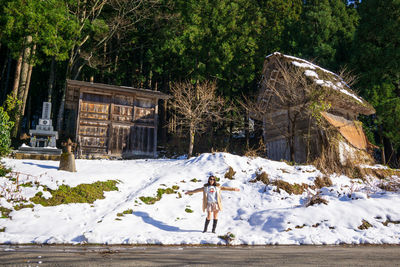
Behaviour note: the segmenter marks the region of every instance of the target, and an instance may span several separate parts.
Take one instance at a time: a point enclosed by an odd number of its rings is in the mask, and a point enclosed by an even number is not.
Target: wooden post
[[[154,134],[153,151],[153,157],[156,157],[157,153],[157,140],[158,118],[158,100],[159,99],[155,98],[154,116]]]
[[[79,134],[80,116],[81,105],[82,103],[83,93],[79,87],[79,96],[78,107],[76,120],[76,124],[75,143],[76,141],[78,148],[79,146],[78,156],[80,157],[82,155],[82,151],[81,144],[79,138]]]
[[[113,123],[114,117],[113,119],[114,112],[115,94],[116,93],[112,93],[109,113],[108,134],[107,132],[107,136],[108,138],[107,147],[107,154],[110,155],[111,155],[112,151],[113,141]]]

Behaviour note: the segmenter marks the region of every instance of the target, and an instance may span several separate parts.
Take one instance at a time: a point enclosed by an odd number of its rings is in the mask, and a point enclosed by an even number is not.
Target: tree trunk
[[[25,89],[21,107],[21,113],[20,117],[21,119],[21,123],[19,127],[18,135],[20,135],[23,127],[22,122],[23,121],[22,118],[24,117],[25,113],[27,100],[30,87],[31,77],[32,72],[33,68],[33,56],[35,55],[36,49],[36,45],[35,43],[32,49],[31,58],[30,57],[29,67],[26,84],[26,88]],[[27,124],[29,130],[29,119],[28,117]]]
[[[190,126],[189,129],[190,138],[189,141],[189,149],[187,158],[189,159],[192,156],[194,143],[195,135],[194,127],[192,126]]]
[[[8,56],[6,56],[4,59],[4,61],[2,65],[0,77],[0,81],[3,82],[4,80],[4,78],[7,67],[8,59],[7,61]],[[9,54],[9,50],[7,48],[6,53],[7,55]],[[0,50],[1,52],[1,48]]]
[[[52,102],[52,96],[54,87],[55,75],[55,56],[53,56],[51,62],[50,68],[50,72],[48,82],[48,96],[47,100],[48,102]]]
[[[8,58],[7,69],[7,73],[4,85],[4,100],[6,96],[6,95],[8,91],[9,82],[10,78],[11,66],[12,60],[11,53],[9,53]]]
[[[168,100],[166,99],[162,101],[163,105],[162,106],[162,115],[160,116],[161,120],[160,125],[161,123],[161,141],[164,146],[166,145],[167,141],[167,128],[168,124],[167,119],[167,108]]]
[[[379,134],[380,138],[380,142],[382,146],[381,149],[382,164],[384,165],[386,164],[385,153],[385,147],[383,139],[383,135],[382,126],[380,126]]]
[[[28,97],[27,102],[26,116],[27,120],[26,123],[28,131],[29,130],[31,125],[31,116],[32,112],[31,111],[32,99],[32,95],[31,93]]]
[[[63,120],[66,91],[66,87],[67,87],[66,81],[64,81],[64,83],[61,90],[62,90],[61,102],[60,103],[57,117],[57,121],[56,130],[60,132],[62,131]],[[69,79],[71,78],[71,74],[75,59],[77,56],[77,49],[80,47],[74,47],[71,51],[70,59],[69,59],[66,71],[65,79]]]
[[[62,91],[62,95],[60,104],[57,119],[57,131],[62,131],[63,119],[64,113],[65,97],[66,91],[66,87],[67,85],[65,80]]]
[[[21,116],[22,118],[25,114],[25,110],[28,93],[30,88],[31,76],[33,68],[33,58],[35,54],[36,50],[36,44],[34,44],[32,48],[31,58],[30,60],[28,73],[27,77],[26,86],[22,103]]]
[[[311,124],[312,118],[310,114],[309,119],[308,129],[307,140],[307,154],[306,161],[308,164],[311,160],[310,154],[311,154],[310,142],[311,140]]]
[[[17,97],[18,93],[19,84],[20,80],[21,70],[23,54],[23,50],[22,50],[19,57],[17,61],[15,72],[14,82],[12,91],[12,95],[13,97]]]
[[[288,139],[290,155],[290,161],[293,162],[295,161],[295,133],[296,119],[297,115],[295,114],[293,118],[291,117],[290,106],[288,109]]]
[[[250,133],[249,135],[250,130],[249,123],[249,113],[247,109],[245,112],[244,118],[245,120],[244,124],[245,128],[245,134],[246,150],[250,149],[249,148],[249,137]]]
[[[266,156],[267,154],[267,138],[266,123],[266,118],[267,117],[263,116],[263,126],[262,124],[263,132],[264,148],[264,152]]]
[[[9,49],[7,49],[7,54],[6,59],[4,63],[4,68],[5,66],[4,72],[1,77],[0,92],[0,102],[4,102],[2,101],[6,99],[6,97],[8,89],[8,83],[10,74],[11,58],[11,54]]]
[[[25,39],[24,49],[20,78],[17,97],[21,102],[21,104],[19,110],[19,114],[17,114],[15,121],[15,126],[12,133],[12,137],[16,137],[20,130],[20,122],[22,118],[23,109],[26,105],[23,103],[25,92],[27,88],[28,76],[30,67],[31,53],[32,36],[27,36]]]

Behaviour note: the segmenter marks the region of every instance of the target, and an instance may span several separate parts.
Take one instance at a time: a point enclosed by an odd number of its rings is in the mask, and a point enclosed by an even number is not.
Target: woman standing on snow
[[[204,228],[203,233],[207,231],[208,225],[211,219],[211,212],[214,216],[212,233],[214,233],[217,225],[218,219],[218,213],[222,210],[221,197],[221,190],[232,191],[241,191],[237,188],[220,186],[220,184],[216,183],[216,178],[212,174],[208,179],[208,183],[203,185],[205,186],[194,190],[188,191],[185,193],[190,195],[194,193],[203,192],[203,212],[207,210],[207,216]]]

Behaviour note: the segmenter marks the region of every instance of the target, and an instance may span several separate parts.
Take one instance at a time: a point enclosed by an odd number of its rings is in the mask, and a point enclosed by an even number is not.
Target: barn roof
[[[304,74],[314,81],[318,85],[322,88],[326,90],[330,89],[337,94],[335,100],[332,104],[334,106],[341,106],[355,111],[362,114],[366,115],[370,115],[375,113],[374,108],[366,101],[355,93],[351,89],[345,81],[338,75],[332,72],[314,64],[306,60],[276,52],[267,56],[266,57],[264,65],[269,63],[274,58],[288,62],[289,62],[295,67],[304,69]]]
[[[171,98],[171,96],[167,94],[157,91],[155,91],[147,89],[137,88],[125,86],[112,85],[99,83],[95,83],[75,80],[71,80],[67,79],[67,85],[70,86],[74,86],[91,88],[103,90],[108,91],[117,91],[121,92],[134,93],[138,95],[151,97],[155,97],[161,99],[167,99]]]

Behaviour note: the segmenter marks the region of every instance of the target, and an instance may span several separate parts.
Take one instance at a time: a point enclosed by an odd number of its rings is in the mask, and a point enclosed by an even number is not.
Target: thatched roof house
[[[265,111],[262,115],[264,130],[264,139],[266,143],[268,157],[275,160],[293,160],[297,162],[305,162],[315,159],[329,151],[329,157],[336,157],[343,164],[356,154],[367,162],[370,158],[366,152],[368,144],[360,122],[356,120],[359,114],[368,115],[375,113],[374,108],[367,102],[350,89],[346,82],[338,75],[305,60],[275,52],[265,58],[259,100],[262,104]]]

